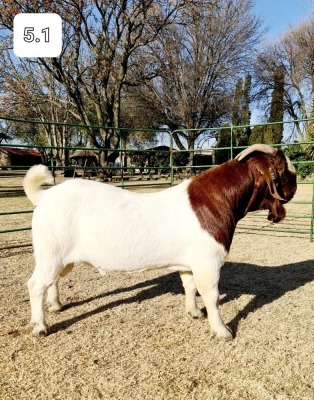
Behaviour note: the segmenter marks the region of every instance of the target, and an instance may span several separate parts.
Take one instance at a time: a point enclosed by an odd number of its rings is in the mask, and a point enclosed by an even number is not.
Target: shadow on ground
[[[314,280],[314,260],[310,260],[302,262],[290,264],[278,267],[269,267],[240,263],[226,263],[221,272],[220,287],[220,294],[227,294],[220,303],[225,303],[233,300],[244,294],[254,295],[252,299],[228,324],[235,334],[240,321],[245,318],[252,312],[278,299],[286,293],[297,289]],[[69,309],[74,307],[78,307],[78,315],[69,319],[63,321],[52,326],[49,331],[50,334],[67,329],[72,325],[87,318],[119,306],[124,304],[137,303],[170,293],[175,295],[183,293],[181,281],[177,273],[171,273],[154,279],[144,281],[132,286],[122,288],[84,299],[78,302],[74,302],[64,306],[64,310]],[[109,302],[103,305],[85,313],[79,314],[79,306],[88,303],[122,293],[130,293],[129,297]],[[132,295],[131,291],[143,289]]]

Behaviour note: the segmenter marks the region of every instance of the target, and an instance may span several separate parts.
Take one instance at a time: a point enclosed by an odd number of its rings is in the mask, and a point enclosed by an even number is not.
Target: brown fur
[[[255,152],[241,161],[233,160],[206,171],[192,179],[188,189],[191,205],[202,227],[229,251],[237,222],[241,219],[250,211],[269,209],[268,219],[275,223],[279,222],[285,217],[286,213],[282,204],[292,199],[296,189],[296,175],[289,171],[285,157],[281,150],[276,150],[274,154],[267,154]],[[273,197],[274,191],[274,185],[279,195],[284,198],[284,202]]]

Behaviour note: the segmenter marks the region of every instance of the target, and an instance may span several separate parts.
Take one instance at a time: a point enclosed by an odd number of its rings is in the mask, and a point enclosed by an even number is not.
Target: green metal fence
[[[100,126],[51,122],[47,121],[33,121],[15,118],[0,117],[0,120],[12,122],[21,126],[25,125],[45,127],[48,139],[49,146],[38,146],[18,144],[0,144],[0,153],[3,148],[24,149],[36,149],[46,156],[46,163],[53,172],[57,182],[64,178],[63,174],[80,174],[87,178],[101,180],[128,190],[154,190],[175,185],[185,178],[220,163],[221,153],[226,158],[231,158],[245,147],[234,145],[233,135],[236,129],[243,129],[249,126],[234,126],[205,129],[202,133],[214,137],[217,132],[229,130],[230,136],[228,145],[220,147],[211,146],[181,151],[174,146],[174,136],[182,131],[127,129],[118,129],[119,135],[119,142],[115,149],[110,148],[61,146],[54,145],[53,140],[52,129],[56,127],[79,130],[108,128]],[[291,201],[292,208],[283,224],[276,225],[265,224],[265,214],[260,212],[252,213],[238,224],[238,230],[266,232],[275,232],[300,235],[307,237],[313,242],[314,230],[314,176],[310,180],[298,180],[298,185],[306,188],[305,198]],[[32,209],[20,210],[7,210],[8,199],[23,196],[22,179],[29,165],[14,165],[3,163],[0,158],[0,200],[3,200],[0,207],[0,233],[9,233],[30,230],[29,226],[23,227],[7,226],[1,221],[1,217],[20,216],[32,213]],[[73,161],[67,164],[57,165],[55,152],[60,150],[70,153],[77,151],[92,152],[99,155],[103,153],[115,153],[120,162],[115,164],[110,163],[104,167],[98,163],[91,165],[81,165]],[[141,133],[145,135],[156,134],[159,138],[159,145],[145,149],[132,146],[125,140],[125,136],[131,132]],[[6,185],[5,182],[14,178],[19,179],[21,185]],[[314,160],[295,162],[296,165],[305,164],[314,165]],[[296,143],[288,143],[274,146],[288,147]],[[313,145],[314,142],[303,142],[299,145]],[[284,124],[290,124],[297,121],[285,121]],[[131,161],[137,158],[137,164]],[[208,162],[208,157],[212,158]]]

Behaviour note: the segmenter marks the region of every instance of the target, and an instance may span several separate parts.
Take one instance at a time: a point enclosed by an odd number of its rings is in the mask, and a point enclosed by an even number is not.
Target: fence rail
[[[204,169],[217,165],[215,157],[220,152],[228,152],[228,157],[233,158],[235,152],[242,150],[246,146],[235,146],[233,142],[233,132],[237,129],[245,128],[249,126],[237,126],[210,128],[203,131],[214,132],[230,129],[230,142],[228,146],[222,147],[211,147],[199,149],[178,150],[174,146],[173,135],[181,132],[179,130],[171,132],[166,130],[144,130],[123,128],[115,130],[120,132],[119,146],[115,149],[92,147],[58,146],[53,145],[51,126],[66,126],[78,129],[84,129],[88,128],[95,129],[112,129],[107,127],[79,124],[71,124],[46,121],[36,121],[13,118],[0,117],[0,120],[12,122],[19,124],[32,124],[38,126],[46,126],[48,133],[48,145],[35,146],[19,144],[0,144],[0,155],[3,148],[45,151],[48,155],[47,163],[56,178],[60,178],[62,173],[68,173],[72,171],[74,176],[79,172],[85,176],[94,179],[89,175],[93,175],[97,178],[102,175],[101,179],[122,188],[131,190],[136,189],[153,189],[172,186],[192,173],[197,173]],[[306,185],[309,189],[306,199],[290,201],[296,210],[301,205],[303,210],[299,214],[295,212],[288,214],[285,223],[276,228],[261,222],[265,220],[265,215],[261,213],[250,213],[243,223],[238,226],[239,231],[244,230],[306,235],[313,241],[314,235],[314,176],[310,181],[299,180],[298,185]],[[26,163],[15,165],[2,162],[0,157],[0,198],[7,200],[1,203],[3,208],[0,212],[0,218],[16,215],[31,214],[34,210],[6,210],[8,198],[24,196],[22,186],[5,186],[4,181],[17,175],[21,178],[30,165]],[[120,164],[101,166],[103,165],[79,165],[73,162],[57,166],[54,154],[56,150],[65,150],[69,152],[82,151],[95,152],[98,156],[102,152],[115,152]],[[154,133],[166,136],[167,144],[167,149],[157,148],[144,149],[136,148],[128,148],[123,138],[125,131]],[[131,165],[129,159],[135,156],[145,156],[156,160],[158,155],[162,161],[157,165],[150,163],[143,165]],[[0,233],[11,233],[30,230],[30,227],[7,227],[0,221]],[[211,154],[211,163],[198,161],[197,165],[187,164],[187,159],[192,157],[195,161],[197,155],[201,159],[204,154]],[[273,147],[300,145],[314,145],[310,140],[305,142],[278,144]],[[296,165],[314,165],[314,160],[292,162]],[[279,122],[282,124],[305,121],[303,120]],[[179,156],[185,156],[185,163],[179,160]],[[295,223],[302,220],[302,224]]]

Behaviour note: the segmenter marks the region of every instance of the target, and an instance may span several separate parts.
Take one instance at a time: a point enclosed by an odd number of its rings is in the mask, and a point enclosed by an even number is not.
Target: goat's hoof
[[[194,319],[204,319],[205,317],[204,313],[199,309],[198,308],[192,311],[189,311],[188,314],[190,316]]]
[[[57,303],[53,304],[48,304],[47,307],[48,312],[61,312],[63,308],[63,305],[60,303]]]
[[[48,329],[46,325],[44,324],[32,323],[31,321],[30,325],[33,326],[32,333],[37,336],[47,336],[48,334]]]
[[[32,334],[33,333],[34,335],[44,337],[48,335],[48,330],[47,328],[43,329],[45,328],[36,329],[34,326]]]
[[[213,334],[219,339],[223,340],[227,342],[228,341],[232,341],[233,339],[233,334],[230,328],[226,326],[216,331],[213,331]]]

